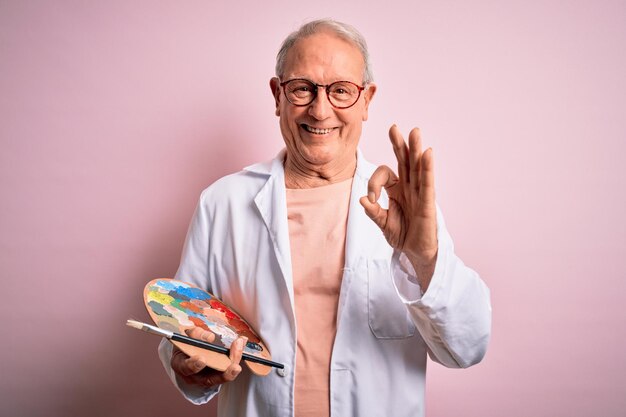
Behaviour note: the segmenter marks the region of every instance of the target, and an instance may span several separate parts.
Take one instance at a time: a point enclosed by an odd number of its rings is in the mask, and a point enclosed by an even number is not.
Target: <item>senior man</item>
[[[209,290],[245,317],[266,343],[274,360],[285,364],[285,369],[261,378],[242,368],[239,363],[245,339],[240,338],[232,345],[230,366],[223,373],[206,367],[199,358],[187,356],[164,341],[159,354],[173,382],[187,399],[197,404],[205,403],[219,392],[218,413],[223,416],[423,416],[426,356],[448,367],[467,367],[480,361],[486,350],[492,321],[488,289],[475,272],[465,266],[454,253],[451,239],[435,203],[432,149],[423,152],[419,129],[411,130],[407,144],[396,126],[392,126],[389,136],[398,162],[398,174],[386,166],[376,167],[365,161],[357,147],[375,91],[365,39],[351,26],[328,19],[307,23],[285,40],[277,56],[276,76],[269,81],[286,148],[272,162],[257,164],[219,180],[203,191],[189,229],[177,277]],[[210,341],[215,335],[194,328],[190,335]]]

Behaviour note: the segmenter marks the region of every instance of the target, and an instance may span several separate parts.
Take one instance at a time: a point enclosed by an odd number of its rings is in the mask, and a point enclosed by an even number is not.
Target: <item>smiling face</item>
[[[287,149],[287,157],[285,163],[286,178],[296,178],[301,186],[316,186],[349,178],[353,175],[356,164],[356,150],[361,133],[363,121],[367,120],[368,107],[376,88],[372,83],[363,91],[355,105],[347,109],[336,109],[331,105],[323,88],[319,89],[317,97],[310,105],[300,107],[291,104],[286,98],[277,78],[273,78],[270,83],[276,102],[276,113],[280,118],[280,127]],[[364,60],[358,48],[330,32],[319,32],[296,42],[287,54],[281,82],[297,78],[306,79],[320,85],[327,85],[340,80],[353,82],[362,86],[364,70]]]

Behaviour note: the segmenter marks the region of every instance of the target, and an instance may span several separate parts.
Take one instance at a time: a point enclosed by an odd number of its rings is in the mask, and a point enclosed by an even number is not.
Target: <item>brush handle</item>
[[[227,355],[230,355],[230,349],[196,339],[182,335],[174,332],[170,340],[172,340],[209,350]],[[241,357],[245,360],[280,369],[284,369],[284,365],[282,364],[265,359],[249,354],[243,353]]]

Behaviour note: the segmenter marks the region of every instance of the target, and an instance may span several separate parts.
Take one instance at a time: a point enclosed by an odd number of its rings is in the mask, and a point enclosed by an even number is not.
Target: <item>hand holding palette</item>
[[[200,327],[215,334],[216,339],[211,343],[229,349],[232,343],[240,336],[246,336],[248,341],[244,349],[244,355],[249,355],[271,361],[271,356],[265,345],[260,338],[240,316],[222,302],[208,292],[185,282],[164,278],[150,281],[144,289],[144,299],[145,305],[153,321],[159,328],[184,335],[186,330],[195,327]],[[209,367],[223,371],[231,364],[228,355],[204,349],[176,341],[170,341],[189,356],[200,356]],[[253,373],[263,376],[268,374],[272,369],[268,366],[252,362],[244,358],[243,360]]]

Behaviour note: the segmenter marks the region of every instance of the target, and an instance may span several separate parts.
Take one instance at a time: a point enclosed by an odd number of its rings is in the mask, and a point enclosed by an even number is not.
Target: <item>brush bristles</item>
[[[126,324],[130,327],[132,327],[146,332],[164,337],[171,338],[174,333],[149,324],[144,323],[134,320],[129,319]]]
[[[137,328],[135,329],[143,330],[145,324],[138,321],[129,319],[128,321],[127,319],[126,325],[128,325],[130,327]]]

